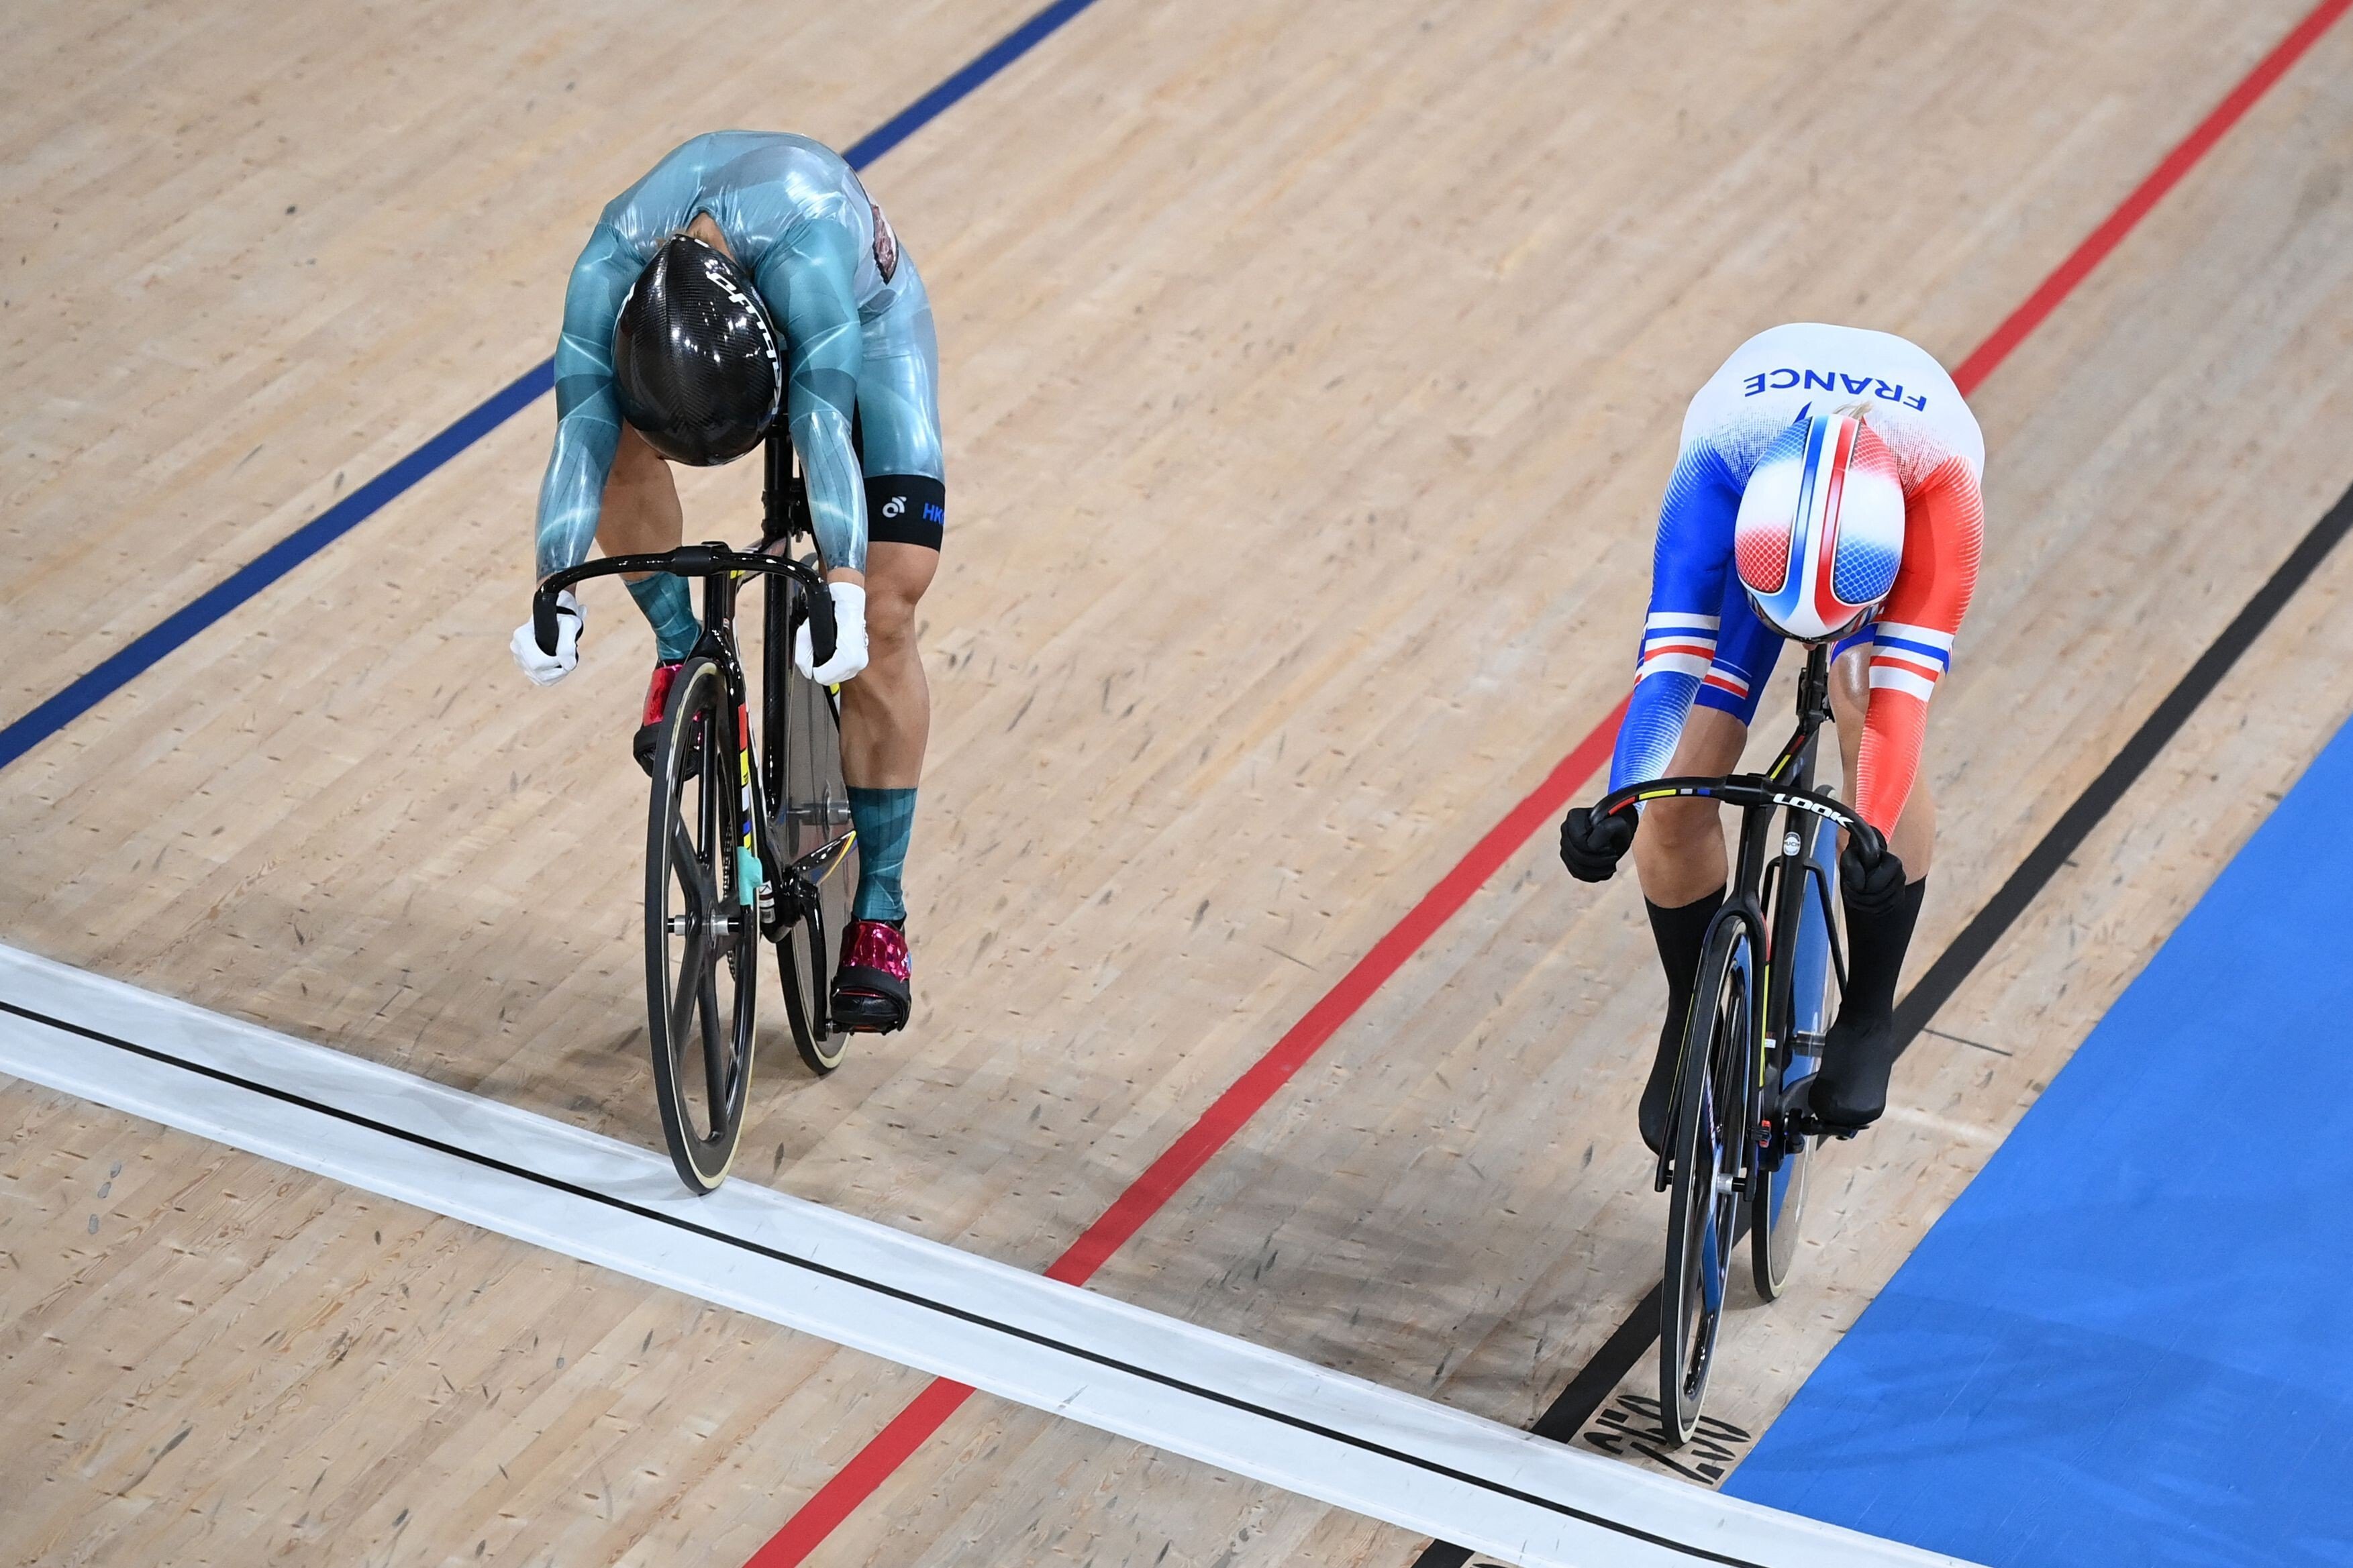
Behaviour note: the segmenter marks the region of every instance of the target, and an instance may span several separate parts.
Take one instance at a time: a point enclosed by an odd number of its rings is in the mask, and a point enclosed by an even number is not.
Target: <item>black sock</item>
[[[1825,1047],[1824,1061],[1809,1095],[1813,1111],[1826,1124],[1847,1128],[1867,1127],[1883,1114],[1896,1050],[1893,1016],[1896,984],[1925,896],[1925,879],[1906,885],[1894,907],[1881,916],[1864,915],[1848,906],[1848,987]]]
[[[1725,889],[1720,888],[1691,903],[1669,909],[1645,900],[1646,908],[1670,993],[1667,1013],[1661,1032],[1658,1051],[1639,1107],[1638,1124],[1646,1145],[1658,1152],[1667,1115],[1666,1100],[1693,995],[1697,969],[1709,926],[1724,901]]]
[[[1894,907],[1881,916],[1863,915],[1847,905],[1848,967],[1847,988],[1841,1002],[1840,1018],[1860,1024],[1891,1018],[1900,973],[1924,900],[1926,879],[1906,884]]]

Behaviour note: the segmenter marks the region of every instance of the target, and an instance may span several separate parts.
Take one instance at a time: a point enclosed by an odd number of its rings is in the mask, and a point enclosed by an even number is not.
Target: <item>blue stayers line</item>
[[[553,361],[543,361],[438,434],[136,638],[0,731],[0,768],[7,765],[338,539],[551,388]]]
[[[854,170],[862,170],[1003,69],[1089,5],[1094,0],[1054,0],[902,111],[849,148],[842,156]]]
[[[371,516],[552,389],[552,360],[543,360],[413,451],[140,636],[0,731],[0,768],[5,768]],[[1025,54],[1095,0],[1054,0],[844,153],[852,169],[862,170]]]

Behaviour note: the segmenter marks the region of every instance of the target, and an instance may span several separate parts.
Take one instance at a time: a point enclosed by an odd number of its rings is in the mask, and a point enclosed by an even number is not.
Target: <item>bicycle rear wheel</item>
[[[1834,1010],[1837,966],[1825,891],[1832,883],[1837,833],[1827,824],[1815,824],[1811,865],[1820,866],[1820,880],[1793,866],[1781,878],[1774,925],[1778,943],[1790,955],[1770,1006],[1777,1012],[1764,1033],[1772,1043],[1761,1086],[1763,1139],[1757,1152],[1755,1185],[1749,1206],[1752,1279],[1762,1300],[1774,1301],[1785,1289],[1794,1268],[1818,1138],[1804,1131],[1801,1119],[1810,1081],[1820,1069],[1823,1037]]]
[[[1784,1291],[1794,1267],[1814,1153],[1812,1138],[1790,1125],[1790,1110],[1803,1100],[1801,1094],[1781,1096],[1781,1106],[1771,1114],[1772,1149],[1760,1151],[1757,1190],[1751,1214],[1751,1276],[1762,1300],[1773,1301]],[[1788,1077],[1787,1050],[1778,1047],[1767,1070],[1768,1092]],[[1810,1078],[1814,1068],[1807,1067],[1805,1076]]]
[[[797,1050],[809,1069],[823,1075],[840,1066],[850,1036],[832,1026],[828,994],[837,961],[833,947],[848,926],[858,872],[858,852],[841,764],[838,694],[801,675],[788,658],[772,656],[768,665],[769,688],[776,708],[771,716],[769,786],[774,795],[774,841],[786,870],[786,919],[776,934],[780,981]],[[777,637],[778,650],[790,647],[788,637]]]
[[[1683,1044],[1675,1120],[1671,1131],[1672,1193],[1662,1289],[1659,1375],[1662,1426],[1670,1443],[1688,1441],[1698,1425],[1727,1291],[1740,1201],[1737,1186],[1747,1141],[1747,1091],[1754,1058],[1756,1017],[1753,952],[1747,919],[1730,909],[1719,914],[1704,946]]]
[[[667,1143],[681,1180],[697,1194],[714,1191],[726,1177],[741,1136],[753,1065],[758,946],[754,883],[744,878],[744,806],[733,705],[721,667],[705,657],[691,659],[676,677],[656,744],[648,837],[646,945],[649,1032],[656,1091]]]

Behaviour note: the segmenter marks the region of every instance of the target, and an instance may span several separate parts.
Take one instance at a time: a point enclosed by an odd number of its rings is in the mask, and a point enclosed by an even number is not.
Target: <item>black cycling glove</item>
[[[1889,848],[1867,864],[1852,836],[1840,857],[1840,875],[1843,899],[1852,910],[1873,918],[1885,916],[1900,903],[1906,882],[1905,870],[1899,858]]]
[[[1629,813],[1621,812],[1596,819],[1589,808],[1577,807],[1568,813],[1560,828],[1560,856],[1567,868],[1581,881],[1598,883],[1609,879],[1635,838],[1636,825]]]

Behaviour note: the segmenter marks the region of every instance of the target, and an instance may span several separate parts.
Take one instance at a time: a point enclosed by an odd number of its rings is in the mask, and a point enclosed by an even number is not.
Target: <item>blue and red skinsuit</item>
[[[1633,691],[1612,753],[1611,789],[1665,774],[1694,701],[1751,721],[1783,639],[1756,616],[1733,567],[1735,521],[1749,477],[1776,435],[1810,412],[1857,412],[1895,456],[1906,502],[1903,564],[1875,619],[1838,645],[1837,652],[1870,643],[1870,690],[1858,769],[1856,810],[1883,833],[1893,832],[1918,773],[1929,696],[1949,664],[1953,642],[1973,591],[1982,539],[1982,437],[1957,390],[1932,356],[1899,337],[1849,328],[1801,322],[1767,331],[1741,346],[1694,399],[1684,421],[1681,452],[1661,508],[1650,600]]]

